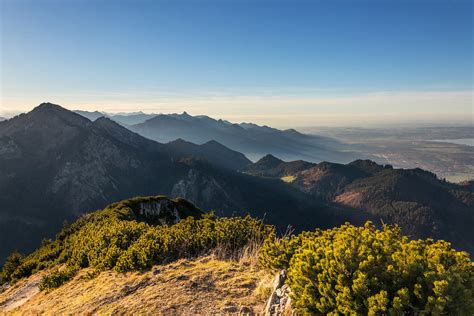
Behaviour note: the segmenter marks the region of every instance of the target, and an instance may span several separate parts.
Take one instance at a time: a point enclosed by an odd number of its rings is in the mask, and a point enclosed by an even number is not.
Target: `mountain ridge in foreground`
[[[262,280],[271,286],[271,274],[233,258],[243,258],[240,251],[251,238],[263,238],[252,233],[262,234],[268,229],[260,222],[249,218],[217,219],[210,214],[206,215],[191,203],[182,199],[170,199],[164,196],[136,197],[135,198],[111,204],[104,209],[83,216],[73,224],[65,226],[56,236],[55,240],[45,241],[35,252],[20,260],[20,264],[13,270],[4,267],[1,277],[13,286],[0,288],[0,311],[27,313],[44,311],[76,313],[107,312],[112,311],[134,313],[140,312],[181,313],[194,311],[203,313],[229,311],[238,307],[248,312],[262,312],[266,299],[265,294],[254,291]],[[84,287],[89,287],[84,297]],[[221,297],[228,297],[229,301],[224,301]]]
[[[359,227],[348,224],[326,230],[316,230],[281,236],[273,226],[251,217],[217,217],[213,214],[205,214],[191,203],[182,199],[169,199],[165,195],[135,198],[114,203],[101,210],[86,214],[72,224],[64,226],[54,240],[46,240],[36,251],[24,257],[15,252],[9,257],[0,274],[0,311],[11,313],[35,313],[47,310],[53,313],[69,313],[212,314],[268,314],[272,315],[330,313],[342,311],[358,314],[373,314],[386,312],[390,314],[471,314],[474,310],[473,294],[474,266],[467,253],[455,251],[446,241],[412,240],[401,234],[399,227],[386,225],[378,230],[370,221]]]

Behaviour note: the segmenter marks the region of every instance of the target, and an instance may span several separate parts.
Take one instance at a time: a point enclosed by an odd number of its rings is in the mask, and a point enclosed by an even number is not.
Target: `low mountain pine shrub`
[[[278,240],[272,234],[266,241],[262,249],[260,260],[267,267],[277,269],[288,268],[288,283],[292,291],[293,307],[301,314],[358,314],[378,315],[382,314],[395,315],[411,314],[424,315],[472,315],[474,311],[474,266],[467,253],[453,250],[447,242],[429,240],[410,240],[401,234],[398,226],[385,226],[383,230],[379,230],[370,221],[362,227],[357,227],[347,224],[337,228],[311,233],[304,233],[297,236]]]

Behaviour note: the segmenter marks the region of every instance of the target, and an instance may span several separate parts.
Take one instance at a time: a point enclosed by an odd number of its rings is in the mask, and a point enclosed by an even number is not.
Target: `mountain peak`
[[[43,102],[33,109],[33,111],[44,110],[67,110],[59,105],[48,102]]]
[[[43,102],[25,115],[25,118],[35,121],[41,122],[42,124],[49,121],[52,122],[56,119],[59,119],[68,124],[79,126],[85,126],[90,124],[90,120],[82,116],[59,105],[48,102]],[[56,124],[55,122],[51,124]]]
[[[170,116],[177,118],[186,120],[194,118],[194,117],[189,114],[185,111],[184,111],[180,114],[171,114]]]
[[[276,157],[271,154],[268,154],[266,155],[256,162],[256,164],[260,164],[265,165],[269,167],[272,166],[276,166],[284,162],[284,161]]]
[[[183,111],[182,114],[180,114],[176,115],[176,117],[182,120],[189,121],[193,120],[194,118],[193,116],[189,114],[185,111]]]
[[[211,140],[207,142],[202,145],[210,146],[223,147],[225,147],[224,145],[220,143],[215,140]]]
[[[301,133],[296,130],[292,128],[284,130],[284,132],[290,133],[293,134],[301,135]]]
[[[380,165],[375,162],[371,160],[365,159],[366,160],[360,159],[359,159],[349,163],[349,166],[353,166],[363,171],[367,172],[371,174],[374,174],[384,169],[384,166]]]
[[[92,123],[96,126],[119,126],[120,128],[120,125],[111,119],[107,117],[102,116],[98,118]]]
[[[186,147],[190,148],[194,148],[200,146],[192,142],[190,142],[181,138],[177,138],[177,139],[171,141],[165,144],[170,146],[177,147],[186,148]]]

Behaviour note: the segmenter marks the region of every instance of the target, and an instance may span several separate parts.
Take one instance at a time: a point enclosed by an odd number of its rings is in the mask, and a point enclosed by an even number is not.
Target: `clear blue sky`
[[[472,118],[473,60],[473,1],[383,1],[161,1],[1,0],[1,112],[26,110],[45,100],[62,104],[70,108],[127,111],[177,112],[186,110],[194,114],[207,114],[237,120],[249,120],[278,125],[311,125],[319,123],[346,122],[355,117],[362,122],[378,119],[411,120],[428,115],[431,120]]]

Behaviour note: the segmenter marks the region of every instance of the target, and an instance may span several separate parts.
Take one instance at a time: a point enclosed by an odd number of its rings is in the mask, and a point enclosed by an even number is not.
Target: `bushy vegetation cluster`
[[[443,241],[423,240],[410,240],[401,234],[398,226],[385,226],[381,231],[369,222],[363,227],[357,227],[347,224],[331,230],[308,232],[295,236],[289,236],[279,239],[272,233],[265,242],[260,253],[260,261],[264,266],[274,269],[288,269],[288,284],[292,291],[293,307],[299,312],[305,314],[359,314],[378,315],[427,314],[472,315],[474,311],[474,266],[467,253],[453,250],[449,243]]]
[[[7,258],[0,273],[0,283],[4,283],[12,281],[12,276],[15,271],[21,263],[23,256],[22,254],[16,251],[13,251]]]
[[[43,277],[39,285],[39,290],[47,290],[56,288],[63,284],[75,276],[78,270],[77,266],[69,266],[63,269],[57,269],[47,275]]]
[[[190,216],[173,225],[159,224],[155,225],[138,220],[129,204],[125,201],[111,206],[101,211],[86,215],[73,224],[65,227],[57,236],[56,241],[45,243],[35,252],[24,258],[12,258],[12,263],[4,267],[5,280],[13,282],[45,268],[56,267],[54,271],[44,277],[40,285],[40,289],[51,289],[59,286],[73,277],[81,268],[90,267],[98,271],[112,269],[121,272],[144,269],[148,267],[182,258],[187,258],[206,254],[214,251],[226,257],[237,256],[242,249],[251,243],[261,243],[275,228],[250,217],[218,218],[211,214],[196,214],[197,218]]]

